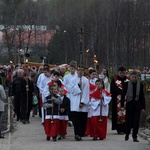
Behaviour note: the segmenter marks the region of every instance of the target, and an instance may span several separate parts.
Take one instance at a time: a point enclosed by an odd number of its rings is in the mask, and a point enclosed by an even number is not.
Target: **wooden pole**
[[[51,124],[54,124],[54,120],[53,115],[54,111],[53,106],[54,108],[54,100],[52,98],[52,109],[51,107],[52,110],[51,111],[52,115]],[[52,97],[54,93],[53,92],[53,86],[51,91],[52,91],[51,95],[52,93]]]
[[[100,116],[99,121],[101,124],[102,120],[102,90],[100,88]]]
[[[26,112],[28,112],[28,99],[29,85],[28,80],[29,70],[27,64],[26,66],[26,72],[25,70],[26,74],[26,103],[27,101],[26,108]]]

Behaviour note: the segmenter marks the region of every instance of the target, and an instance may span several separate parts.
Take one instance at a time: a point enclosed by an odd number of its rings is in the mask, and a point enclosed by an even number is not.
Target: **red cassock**
[[[65,120],[60,120],[60,124],[58,133],[62,135],[66,135],[67,133],[67,122],[69,121]]]
[[[104,139],[106,138],[107,130],[107,126],[108,116],[101,116],[101,120],[103,121],[100,121],[100,116],[101,115],[97,116],[92,115],[91,118],[91,122],[90,135],[91,137]],[[101,92],[98,88],[96,91],[91,94],[90,93],[90,97],[96,100],[100,100],[101,94]],[[102,88],[102,92],[104,92],[106,96],[111,96],[111,94],[105,90],[103,89]],[[100,107],[99,105],[98,107]],[[103,108],[103,105],[102,106]]]
[[[87,118],[87,122],[86,127],[85,135],[90,135],[91,133],[91,117],[89,118]]]
[[[91,123],[91,117],[88,117],[87,120],[86,128],[85,135],[90,135]],[[90,85],[90,94],[94,92],[96,90],[96,86],[93,84],[89,83]],[[89,111],[88,113],[90,113]]]
[[[51,119],[45,119],[44,123],[44,127],[46,135],[50,137],[54,137],[58,135],[58,134],[65,135],[67,134],[67,120],[52,119],[55,121],[54,122],[52,125],[51,120]],[[64,94],[67,94],[68,91],[65,89],[63,83],[62,86],[64,89]],[[54,81],[52,81],[47,84],[49,86],[50,86],[54,84]]]
[[[101,122],[99,121],[100,117],[98,116],[92,116],[91,119],[91,124],[90,135],[91,137],[95,137],[105,139],[106,138],[107,130],[107,123],[108,117],[107,116],[103,116],[101,117],[102,121]]]
[[[52,119],[45,119],[44,124],[44,129],[47,136],[51,137],[55,137],[59,134],[60,120],[58,119],[53,119],[54,123],[52,125],[51,120]]]

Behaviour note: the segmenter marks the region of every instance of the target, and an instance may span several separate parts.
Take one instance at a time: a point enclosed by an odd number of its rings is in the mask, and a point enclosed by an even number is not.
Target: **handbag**
[[[32,98],[32,103],[33,105],[37,105],[38,103],[38,99],[36,95],[35,94]]]

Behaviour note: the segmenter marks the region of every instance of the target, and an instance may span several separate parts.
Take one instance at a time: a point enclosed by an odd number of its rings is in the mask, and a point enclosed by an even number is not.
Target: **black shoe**
[[[119,135],[124,135],[126,133],[124,132],[118,132]]]
[[[76,135],[75,138],[76,141],[81,141],[82,139],[80,136]]]
[[[47,135],[46,140],[49,141],[50,139],[49,135],[48,137]]]
[[[53,141],[56,141],[56,137],[53,137]]]
[[[97,139],[97,137],[95,137],[91,140],[96,141]]]
[[[133,138],[133,142],[139,142],[139,140],[137,138]]]
[[[27,124],[30,124],[30,121],[27,121]]]
[[[65,135],[62,135],[62,138],[65,139]]]
[[[61,137],[59,137],[58,140],[61,140]]]
[[[5,138],[5,137],[1,135],[0,138]]]
[[[68,121],[68,126],[71,127],[72,127],[72,122],[70,121]]]
[[[125,137],[125,141],[128,141],[129,139],[129,135],[126,135]]]
[[[17,118],[16,121],[19,121],[19,118]]]
[[[103,138],[99,138],[99,140],[103,140]]]
[[[60,133],[57,137],[58,140],[61,140],[61,136]]]
[[[26,120],[22,120],[20,121],[24,124],[26,124]]]

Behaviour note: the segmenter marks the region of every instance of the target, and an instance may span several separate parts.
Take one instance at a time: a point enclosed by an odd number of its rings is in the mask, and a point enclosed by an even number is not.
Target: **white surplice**
[[[91,116],[100,116],[100,106],[101,100],[96,100],[93,98],[92,97],[90,102],[91,106]],[[102,102],[102,116],[108,116],[109,107],[108,104],[109,104],[111,100],[111,96],[106,96],[106,95],[103,91],[102,94],[103,97]]]
[[[43,74],[45,73],[41,73],[38,77],[37,82],[36,84],[40,91],[41,94],[41,88],[40,90],[41,82],[44,78],[45,78],[47,77]]]
[[[71,92],[70,94],[71,91],[70,82],[72,79],[73,78],[77,76],[77,75],[76,71],[75,74],[71,75],[73,74],[70,73],[64,77],[64,84],[65,88],[67,91],[67,95],[66,95],[70,100],[71,96]]]
[[[89,80],[83,76],[81,77],[82,85],[80,90],[80,86],[79,88],[78,84],[80,81],[80,79],[77,75],[76,77],[72,78],[70,82],[70,93],[71,95],[70,99],[71,107],[71,111],[82,112],[88,112],[89,94]],[[79,108],[79,104],[81,103],[85,103],[84,104],[82,108]]]

